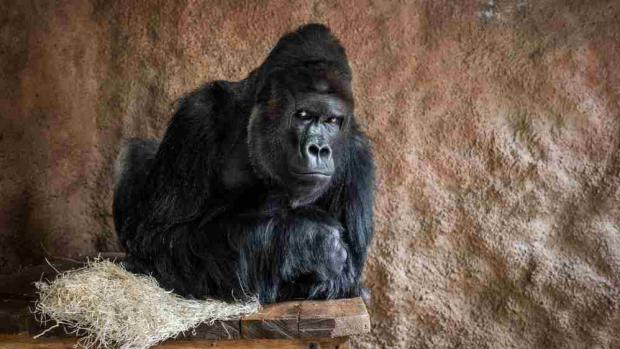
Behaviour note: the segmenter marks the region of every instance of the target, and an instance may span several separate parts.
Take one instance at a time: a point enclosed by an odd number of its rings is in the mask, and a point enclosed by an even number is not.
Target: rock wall
[[[373,333],[355,340],[358,348],[620,348],[620,26],[620,1],[535,1],[292,1],[36,1],[4,0],[0,5],[0,272],[12,272],[47,255],[71,257],[99,250],[117,250],[111,218],[111,164],[123,137],[160,137],[178,97],[211,79],[241,79],[263,59],[280,34],[310,20],[328,23],[347,47],[355,75],[357,113],[374,144],[378,167],[376,236],[365,278],[373,291]]]

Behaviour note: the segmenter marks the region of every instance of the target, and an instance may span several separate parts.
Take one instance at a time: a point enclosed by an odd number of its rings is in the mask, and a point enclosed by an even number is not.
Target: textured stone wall
[[[355,75],[357,113],[374,144],[378,168],[376,237],[366,274],[367,283],[373,290],[373,334],[355,340],[359,348],[620,348],[620,28],[620,1],[341,1],[47,1],[4,0],[0,4],[0,272],[12,272],[27,264],[40,262],[45,255],[68,256],[117,249],[111,219],[111,163],[124,136],[160,136],[172,112],[175,99],[210,79],[241,79],[263,59],[280,34],[305,22],[318,21],[329,24],[347,47]]]

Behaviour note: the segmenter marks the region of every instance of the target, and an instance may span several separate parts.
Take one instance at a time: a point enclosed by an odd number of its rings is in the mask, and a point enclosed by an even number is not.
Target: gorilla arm
[[[202,255],[206,251],[213,254],[213,240],[225,239],[228,244],[227,249],[236,256],[238,271],[236,277],[241,294],[258,294],[262,303],[270,303],[287,299],[308,297],[310,284],[305,284],[303,280],[310,281],[314,284],[337,278],[341,273],[348,258],[348,254],[341,238],[342,227],[335,219],[331,219],[320,209],[308,208],[289,210],[279,210],[275,212],[252,214],[239,213],[239,210],[232,210],[201,227],[208,238],[208,246],[200,248]],[[223,281],[214,280],[214,285],[219,288]],[[232,275],[223,275],[224,279],[230,279]]]
[[[153,273],[164,286],[186,296],[202,297],[209,296],[227,299],[242,298],[248,295],[258,294],[260,301],[265,304],[295,297],[307,298],[312,285],[339,278],[349,260],[347,250],[341,238],[342,228],[335,219],[328,218],[325,212],[317,209],[307,208],[266,213],[246,213],[230,207],[218,212],[211,212],[217,217],[205,217],[202,223],[181,223],[141,243],[149,246],[149,251],[154,251],[149,262],[155,269],[147,271]],[[307,285],[302,280],[311,281]]]

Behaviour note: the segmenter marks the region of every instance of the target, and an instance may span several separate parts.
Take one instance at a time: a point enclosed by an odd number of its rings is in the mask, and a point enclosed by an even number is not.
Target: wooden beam
[[[298,325],[299,311],[302,303],[298,301],[290,301],[266,306],[258,313],[248,315],[241,318],[241,336],[246,339],[261,338],[269,339],[290,338],[298,338],[299,330]]]
[[[334,339],[309,339],[305,340],[297,339],[261,339],[243,340],[221,341],[175,341],[167,342],[155,347],[161,349],[191,349],[208,348],[231,349],[322,349],[348,349],[348,338],[336,338]]]
[[[349,348],[347,338],[335,338],[333,339],[295,339],[291,340],[281,339],[228,340],[221,341],[201,340],[194,340],[190,341],[180,340],[168,341],[153,348],[166,349],[191,349],[208,348],[231,349],[341,349],[345,349]],[[75,338],[62,338],[39,340],[23,335],[0,335],[0,349],[74,349],[77,341]]]
[[[305,338],[330,338],[367,333],[370,329],[370,320],[364,304],[360,298],[325,301],[294,301],[265,306],[260,312],[242,317],[240,320],[218,321],[211,325],[203,324],[181,336],[182,339],[210,340],[223,339],[229,340],[236,339],[282,339]],[[27,333],[31,335],[35,335],[42,332],[44,328],[36,321],[30,311],[33,305],[32,301],[22,300],[0,299],[0,333],[10,334]],[[63,335],[62,328],[48,334],[52,336]]]
[[[193,330],[187,332],[183,335],[178,337],[179,339],[186,340],[217,340],[219,339],[224,340],[241,339],[241,327],[240,320],[230,320],[228,321],[215,321],[212,325],[206,324],[202,324]]]
[[[331,338],[356,334],[366,333],[370,331],[370,319],[364,303],[362,299],[358,298],[332,300],[326,301],[308,301],[302,302],[299,317],[299,338]]]

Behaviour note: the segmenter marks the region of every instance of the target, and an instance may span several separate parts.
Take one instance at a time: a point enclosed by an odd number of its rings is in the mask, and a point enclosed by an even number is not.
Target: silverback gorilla
[[[283,36],[260,67],[239,82],[219,81],[211,82],[182,98],[161,142],[153,140],[130,140],[121,151],[115,168],[114,218],[118,237],[129,254],[124,266],[132,272],[153,275],[163,287],[188,297],[213,297],[230,300],[257,294],[262,304],[297,298],[326,299],[357,296],[363,291],[360,280],[373,232],[373,162],[369,143],[354,119],[351,72],[344,49],[325,25],[309,24]]]

